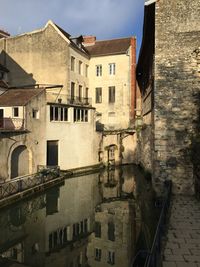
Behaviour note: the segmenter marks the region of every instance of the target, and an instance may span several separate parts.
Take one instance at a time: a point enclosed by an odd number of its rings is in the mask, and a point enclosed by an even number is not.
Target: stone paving
[[[173,196],[170,214],[169,224],[164,247],[163,256],[163,267],[200,267],[200,202],[191,196]]]

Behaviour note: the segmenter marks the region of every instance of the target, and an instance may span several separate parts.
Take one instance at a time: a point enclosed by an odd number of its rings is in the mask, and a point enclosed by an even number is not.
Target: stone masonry
[[[154,96],[154,129],[153,178],[156,188],[166,179],[172,179],[175,193],[184,193],[189,194],[193,193],[193,168],[190,155],[191,138],[195,131],[198,120],[199,105],[198,98],[200,91],[199,82],[200,75],[198,67],[198,60],[195,51],[198,51],[200,46],[200,26],[199,19],[200,9],[199,0],[188,1],[188,0],[161,0],[156,2],[155,15],[155,73]]]
[[[175,196],[172,200],[171,212],[170,217],[167,235],[163,253],[163,267],[200,267],[200,226],[199,222],[200,218],[200,202],[191,196]]]

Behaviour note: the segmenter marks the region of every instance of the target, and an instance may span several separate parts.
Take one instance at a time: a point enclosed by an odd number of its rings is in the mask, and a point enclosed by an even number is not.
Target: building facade
[[[17,157],[15,169],[17,176],[36,172],[38,165],[59,166],[63,170],[83,167],[97,164],[101,162],[114,165],[134,162],[134,136],[133,124],[136,98],[135,91],[135,49],[136,43],[135,38],[128,38],[97,42],[91,46],[86,46],[86,39],[81,36],[73,37],[50,20],[44,28],[25,34],[0,39],[0,71],[2,75],[2,84],[0,104],[1,136],[1,155],[7,155],[2,162],[2,179],[7,180],[14,177],[11,170],[12,157]],[[28,159],[26,170],[19,170],[24,158]],[[95,126],[97,122],[106,126],[100,131],[96,131]],[[24,99],[23,93],[28,96],[27,102],[18,103],[19,99]],[[30,97],[33,91],[42,90],[41,94]],[[20,127],[15,124],[20,121],[24,122]],[[16,151],[18,144],[20,148]]]

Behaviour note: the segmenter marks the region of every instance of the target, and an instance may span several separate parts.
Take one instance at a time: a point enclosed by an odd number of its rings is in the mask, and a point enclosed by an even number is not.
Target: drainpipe
[[[130,75],[131,81],[130,80],[131,84],[131,102],[130,119],[130,126],[133,126],[134,124],[135,117],[136,101],[136,39],[135,37],[131,37],[130,51],[131,53],[130,57],[131,63]]]

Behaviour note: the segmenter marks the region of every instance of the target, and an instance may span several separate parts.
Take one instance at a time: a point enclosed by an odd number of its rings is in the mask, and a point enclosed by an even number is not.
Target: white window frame
[[[101,75],[102,77],[102,65],[100,64],[98,65],[96,65],[96,76],[100,77]]]
[[[111,75],[115,75],[116,71],[116,64],[114,63],[109,63],[109,74]]]
[[[13,117],[16,118],[20,117],[19,116],[19,107],[13,107],[12,114],[13,112]],[[15,115],[15,110],[17,110],[17,115]]]

